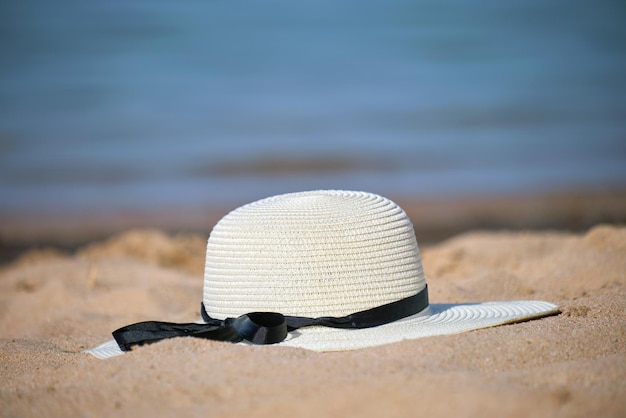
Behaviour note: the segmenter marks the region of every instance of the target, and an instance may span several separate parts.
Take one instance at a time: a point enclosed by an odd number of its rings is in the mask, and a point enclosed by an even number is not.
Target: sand
[[[541,299],[559,304],[563,314],[538,320],[453,335],[426,338],[348,352],[322,353],[283,347],[249,347],[182,337],[139,348],[128,354],[104,362],[80,351],[109,339],[111,330],[140,320],[195,321],[201,294],[205,234],[169,235],[157,230],[133,230],[84,246],[68,254],[53,250],[35,250],[0,268],[0,416],[15,417],[47,416],[132,417],[163,416],[218,417],[224,416],[281,417],[355,416],[554,417],[626,417],[626,228],[600,224],[583,233],[540,232],[470,232],[421,249],[432,303],[519,299]]]

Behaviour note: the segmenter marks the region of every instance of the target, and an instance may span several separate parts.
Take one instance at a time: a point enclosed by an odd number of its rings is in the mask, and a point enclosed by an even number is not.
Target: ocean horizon
[[[410,1],[224,2],[112,1],[101,3],[60,0],[53,3],[37,0],[2,4],[0,76],[0,212],[129,209],[211,206],[233,201],[250,201],[274,194],[313,189],[354,189],[407,198],[425,198],[624,188],[626,184],[626,10],[620,2],[531,1],[506,5],[494,0]]]

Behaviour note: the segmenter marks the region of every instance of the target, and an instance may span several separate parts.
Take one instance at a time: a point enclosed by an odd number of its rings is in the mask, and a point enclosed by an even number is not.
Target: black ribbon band
[[[283,341],[287,336],[289,331],[308,326],[323,326],[335,328],[350,329],[370,328],[389,323],[419,313],[429,305],[427,286],[421,291],[412,296],[380,306],[341,317],[321,317],[315,318],[296,316],[285,316],[279,313],[269,312],[255,312],[242,315],[236,318],[229,318],[222,320],[211,318],[207,313],[203,303],[201,303],[201,313],[206,324],[190,323],[181,324],[153,321],[140,322],[123,327],[113,332],[113,336],[122,351],[128,351],[135,345],[147,344],[174,337],[189,336],[221,341],[238,342],[246,340],[256,344],[273,344]]]

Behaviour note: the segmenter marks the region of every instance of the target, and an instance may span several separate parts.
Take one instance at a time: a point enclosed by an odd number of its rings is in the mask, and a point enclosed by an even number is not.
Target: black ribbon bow
[[[257,344],[273,344],[283,341],[290,331],[309,326],[325,326],[335,328],[352,329],[369,328],[392,322],[415,314],[426,308],[429,304],[427,286],[415,295],[400,300],[342,317],[323,317],[313,318],[297,316],[285,316],[279,313],[271,312],[255,312],[242,315],[236,318],[229,318],[222,320],[211,318],[207,313],[203,303],[201,303],[201,313],[205,324],[189,323],[182,324],[154,321],[148,321],[129,325],[112,332],[113,336],[122,351],[129,351],[135,345],[149,344],[165,339],[186,336],[222,341],[237,342],[244,340]]]

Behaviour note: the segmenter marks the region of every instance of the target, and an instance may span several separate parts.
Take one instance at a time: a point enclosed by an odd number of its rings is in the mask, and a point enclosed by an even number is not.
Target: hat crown
[[[316,191],[278,195],[251,203],[234,210],[217,223],[208,240],[205,269],[203,301],[207,312],[213,318],[222,319],[257,311],[275,311],[283,314],[313,317],[326,316],[342,316],[396,301],[415,294],[426,286],[420,256],[412,225],[406,213],[392,201],[374,194],[362,192],[320,190]]]

